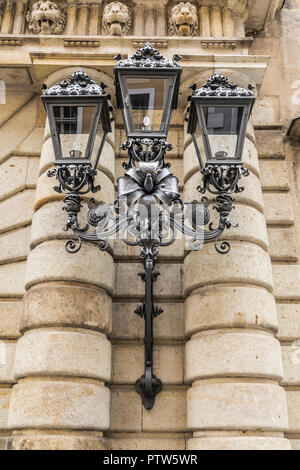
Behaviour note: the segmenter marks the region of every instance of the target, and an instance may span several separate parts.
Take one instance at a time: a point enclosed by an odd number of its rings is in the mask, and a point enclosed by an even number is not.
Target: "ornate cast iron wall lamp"
[[[153,303],[153,286],[160,272],[154,270],[160,247],[172,245],[180,233],[190,237],[189,248],[196,251],[206,242],[215,241],[216,250],[223,255],[229,252],[230,246],[228,241],[218,242],[225,229],[231,227],[230,213],[233,207],[232,193],[242,191],[238,184],[241,177],[250,173],[242,167],[241,159],[247,125],[254,99],[253,91],[237,87],[220,74],[213,75],[202,88],[198,89],[193,85],[189,102],[188,131],[192,136],[203,180],[203,186],[197,188],[202,195],[207,191],[215,196],[212,201],[203,196],[199,200],[185,204],[180,197],[177,177],[170,172],[170,165],[165,162],[166,152],[172,148],[166,141],[172,112],[177,105],[181,70],[178,63],[180,55],[169,61],[148,43],[129,58],[124,60],[118,55],[115,69],[117,104],[122,110],[127,140],[121,147],[128,152],[128,162],[124,163],[125,175],[118,179],[118,193],[116,201],[109,205],[105,203],[95,204],[94,199],[89,202],[88,225],[81,229],[77,217],[81,207],[82,195],[90,191],[97,192],[100,188],[94,186],[95,175],[107,133],[111,131],[108,100],[103,84],[99,87],[82,71],[75,73],[66,81],[45,91],[42,97],[46,108],[52,134],[55,157],[55,169],[49,172],[49,176],[56,176],[60,184],[54,190],[66,194],[64,210],[69,214],[65,230],[71,229],[78,241],[70,240],[66,243],[67,252],[74,253],[80,251],[82,240],[97,242],[100,250],[107,250],[109,246],[108,239],[119,232],[122,239],[128,246],[140,246],[144,269],[140,276],[145,285],[145,302],[136,309],[136,314],[145,320],[145,373],[136,383],[136,390],[141,395],[144,406],[149,410],[153,407],[156,395],[162,390],[162,383],[153,373],[153,320],[164,311]],[[210,220],[209,202],[214,202],[214,208],[219,215],[218,225],[214,228]]]

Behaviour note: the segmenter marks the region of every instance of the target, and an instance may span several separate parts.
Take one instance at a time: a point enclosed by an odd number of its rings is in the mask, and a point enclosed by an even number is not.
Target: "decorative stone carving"
[[[113,1],[107,5],[104,9],[102,21],[102,30],[104,34],[109,35],[127,35],[131,29],[132,23],[132,14],[128,6],[120,2]]]
[[[198,17],[197,10],[195,6],[189,2],[182,2],[172,7],[169,13],[168,26],[169,24],[169,34],[175,36],[197,36],[199,31],[198,22]]]
[[[26,19],[29,24],[29,31],[35,34],[62,34],[65,28],[66,24],[66,15],[63,9],[57,6],[54,2],[50,1],[39,1],[33,5],[31,9],[27,12]]]

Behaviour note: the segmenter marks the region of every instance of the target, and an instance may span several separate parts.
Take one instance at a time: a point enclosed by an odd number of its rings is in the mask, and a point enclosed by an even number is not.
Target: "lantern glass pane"
[[[140,132],[144,133],[159,132],[165,132],[167,122],[172,94],[170,88],[173,84],[173,77],[164,78],[127,76],[125,78],[127,86],[127,96],[125,104],[126,108],[131,111],[131,132]]]
[[[95,120],[98,113],[98,106],[83,106],[70,105],[66,106],[53,106],[53,111],[56,131],[60,142],[62,157],[64,159],[73,159],[77,160],[90,158],[94,139],[93,140],[94,126],[99,123]]]
[[[202,132],[201,132],[199,120],[197,118],[197,122],[194,134],[194,144],[197,146],[196,151],[200,153],[199,154],[198,158],[201,157],[201,160],[204,166],[205,166],[207,162],[207,158],[203,138]]]
[[[242,106],[231,107],[221,106],[204,106],[203,111],[205,124],[210,146],[212,159],[217,160],[235,159],[239,135],[244,112],[244,107]]]

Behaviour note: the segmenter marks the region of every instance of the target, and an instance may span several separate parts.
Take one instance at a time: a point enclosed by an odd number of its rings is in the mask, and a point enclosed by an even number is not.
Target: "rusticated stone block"
[[[76,238],[71,230],[67,231],[64,230],[67,219],[67,213],[62,210],[64,206],[63,201],[55,201],[44,205],[35,213],[32,220],[31,235],[31,248],[34,248],[36,245],[48,240],[69,239],[76,239]],[[79,226],[84,228],[87,223],[87,216],[88,208],[87,204],[83,201],[81,210],[78,216]]]
[[[25,291],[24,287],[25,283],[25,271],[26,263],[22,262],[23,263],[16,263],[0,266],[0,277],[1,281],[0,292],[0,296],[5,297],[21,297],[24,295]]]
[[[92,245],[83,244],[81,250],[75,255],[66,252],[64,243],[60,241],[49,241],[37,246],[28,256],[26,274],[26,286],[27,290],[33,285],[44,282],[57,281],[63,281],[80,282],[95,285],[103,288],[109,292],[112,292],[114,285],[114,265],[112,257],[106,252],[100,252],[96,246]]]
[[[222,377],[263,377],[277,380],[281,380],[283,375],[280,343],[271,335],[259,332],[227,332],[223,330],[213,330],[195,335],[186,345],[186,378],[189,383],[203,378]]]
[[[235,195],[234,198],[237,202],[255,207],[260,211],[263,212],[263,202],[261,186],[259,179],[252,173],[247,177],[241,179],[240,186],[245,188],[243,192]],[[197,190],[198,185],[202,186],[203,182],[203,178],[199,171],[198,173],[193,174],[186,183],[184,189],[184,200],[187,202],[195,200],[199,200],[199,193]]]
[[[107,430],[109,426],[109,398],[110,392],[104,385],[86,381],[47,380],[35,379],[26,379],[14,386],[12,392],[8,419],[9,427],[15,429],[74,429]]]
[[[0,304],[0,339],[17,339],[20,335],[20,319],[23,308],[22,307],[22,302],[12,301],[11,302],[1,301]]]
[[[282,384],[291,386],[300,385],[300,341],[293,344],[295,345],[287,346],[282,346],[282,354],[284,374],[284,378]]]
[[[8,439],[7,450],[18,450],[22,451],[29,450],[37,450],[41,451],[54,450],[59,451],[102,450],[107,450],[107,442],[101,435],[97,436],[89,435],[88,433],[76,434],[69,432],[70,435],[54,434],[47,432],[38,431],[40,432],[36,435],[32,430],[31,432],[27,432],[23,435],[19,432],[14,432],[11,438]]]
[[[216,252],[214,244],[210,243],[206,245],[198,252],[192,252],[186,257],[184,265],[184,280],[185,292],[188,293],[192,290],[205,285],[224,283],[248,283],[263,286],[272,291],[273,286],[272,273],[270,259],[268,253],[260,247],[253,244],[237,242],[233,242],[229,253],[225,255],[221,255]],[[199,269],[199,266],[205,266],[205,269]]]
[[[231,214],[231,219],[233,224],[237,224],[237,227],[232,226],[229,230],[226,230],[220,238],[224,240],[233,240],[246,241],[258,244],[267,251],[269,246],[265,218],[261,212],[255,208],[242,204],[235,204],[234,209]],[[211,219],[214,227],[217,227],[219,222],[219,215],[214,209],[211,213]]]
[[[274,287],[274,292],[275,298],[280,299],[300,299],[300,265],[277,265],[273,265]]]
[[[1,215],[0,222],[0,232],[10,230],[30,223],[33,215],[33,207],[35,191],[31,190],[26,190],[0,203],[0,211]]]
[[[141,345],[118,345],[118,344],[113,347],[113,373],[112,382],[118,384],[135,384],[136,380],[144,373],[144,347]],[[161,379],[164,384],[183,384],[184,350],[182,345],[156,345],[153,352],[154,366],[154,374]]]
[[[290,390],[286,390],[286,394],[288,410],[289,428],[289,432],[294,433],[300,433],[300,392],[299,390],[295,391]]]
[[[139,263],[118,263],[117,268],[116,291],[116,295],[120,297],[133,298],[144,296],[145,286],[138,274],[143,271],[143,266]],[[183,295],[181,264],[157,264],[154,269],[160,272],[161,274],[155,283],[154,292],[155,290],[155,296],[165,298],[179,298]]]
[[[289,182],[286,162],[283,160],[264,160],[264,159],[260,161],[261,178],[261,182],[263,190],[281,190],[281,191],[289,189]]]
[[[258,152],[260,158],[284,158],[284,153],[283,140],[284,136],[282,131],[274,130],[256,130],[255,132],[256,140],[256,144]]]
[[[49,326],[65,326],[83,328],[88,328],[106,332],[110,330],[111,320],[111,299],[104,290],[94,288],[75,285],[67,285],[56,283],[48,283],[32,287],[24,298],[24,313],[22,316],[21,329],[26,330],[30,328],[35,328]]]
[[[214,430],[240,430],[283,431],[288,429],[288,423],[287,412],[284,389],[277,385],[262,383],[247,383],[223,382],[219,381],[213,382],[208,382],[197,382],[188,392],[188,428],[194,431],[207,429]]]
[[[184,340],[184,304],[179,302],[173,303],[168,303],[164,302],[158,304],[165,312],[156,318],[154,324],[154,336],[157,341],[162,340]],[[142,340],[144,337],[144,323],[141,319],[140,323],[134,313],[138,304],[128,302],[120,303],[114,302],[113,307],[113,323],[112,338],[126,340],[135,339]]]
[[[290,450],[291,447],[288,439],[269,437],[258,437],[260,436],[246,437],[206,437],[198,438],[189,439],[187,445],[187,450],[212,450],[223,451],[227,450],[234,451],[232,450],[239,451],[243,450],[248,451],[255,451],[260,450],[264,451],[277,450]]]
[[[117,432],[142,432],[142,405],[140,396],[135,391],[134,387],[127,388],[113,387],[111,390],[111,418],[110,431]]]
[[[17,148],[15,152],[18,155],[33,155],[40,156],[41,151],[43,143],[44,129],[44,127],[36,127],[20,144]]]
[[[142,437],[133,435],[132,437],[114,437],[109,439],[108,445],[110,450],[174,450],[185,450],[185,439],[179,435],[178,437],[172,437],[168,438],[161,435],[158,438],[154,433],[148,437]]]
[[[263,197],[264,201],[264,211],[266,219],[268,225],[293,225],[294,223],[293,205],[291,197],[289,193],[264,193]]]
[[[29,251],[29,246],[31,227],[27,227],[22,229],[8,233],[0,234],[0,264],[14,261],[18,261],[26,259]]]
[[[186,390],[178,389],[167,390],[165,389],[157,395],[154,408],[150,412],[143,408],[142,411],[143,416],[142,423],[142,428],[144,432],[186,432]]]
[[[297,248],[297,243],[295,231],[293,228],[278,228],[270,226],[268,229],[268,234],[270,249],[270,256],[273,261],[298,261]]]
[[[279,96],[264,96],[256,98],[255,106],[254,106],[252,115],[254,124],[256,126],[275,126],[279,124]]]
[[[28,171],[26,181],[26,187],[29,188],[36,188],[39,172],[39,158],[35,158],[31,157],[30,159],[29,157],[28,167]]]
[[[23,377],[34,376],[74,376],[90,378],[95,378],[104,381],[109,381],[111,376],[111,347],[110,343],[104,334],[90,330],[72,331],[67,330],[47,329],[37,329],[27,332],[19,340],[17,345],[14,375],[18,379]]]
[[[47,172],[44,172],[39,178],[37,186],[34,206],[35,210],[37,210],[46,203],[58,200],[63,200],[66,195],[57,193],[53,188],[59,184],[55,178],[50,178],[47,176]],[[114,201],[115,197],[115,191],[113,183],[109,177],[102,172],[98,172],[95,178],[95,186],[100,185],[102,189],[101,193],[97,193],[96,196],[100,199],[110,204]],[[91,192],[87,197],[95,197]]]
[[[262,328],[277,331],[277,323],[276,306],[274,298],[268,291],[263,288],[255,287],[239,287],[213,286],[195,290],[187,299],[185,311],[186,319],[186,334],[189,336],[199,331],[220,328]]]
[[[25,189],[26,180],[28,167],[28,158],[24,157],[11,157],[0,165],[0,200],[6,199],[12,195],[17,193]]]
[[[285,303],[277,304],[277,309],[279,326],[278,337],[282,341],[292,341],[300,339],[300,320],[299,322],[300,314],[300,304]]]
[[[14,360],[15,360],[16,342],[14,341],[0,341],[0,383],[11,383],[9,384],[15,383],[15,380],[13,372]]]
[[[10,399],[11,393],[11,389],[7,388],[0,388],[0,430],[4,430],[8,429],[8,414]]]

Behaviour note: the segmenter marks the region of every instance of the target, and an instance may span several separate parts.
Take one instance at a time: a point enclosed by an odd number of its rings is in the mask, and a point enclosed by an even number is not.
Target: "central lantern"
[[[132,57],[122,60],[120,56],[117,56],[118,61],[115,68],[117,103],[118,108],[122,109],[126,133],[128,138],[141,138],[145,137],[160,138],[166,138],[168,133],[172,110],[177,107],[178,94],[181,70],[177,62],[181,56],[175,56],[173,60],[169,60],[163,57],[158,50],[154,49],[148,42],[145,46],[138,50]]]

